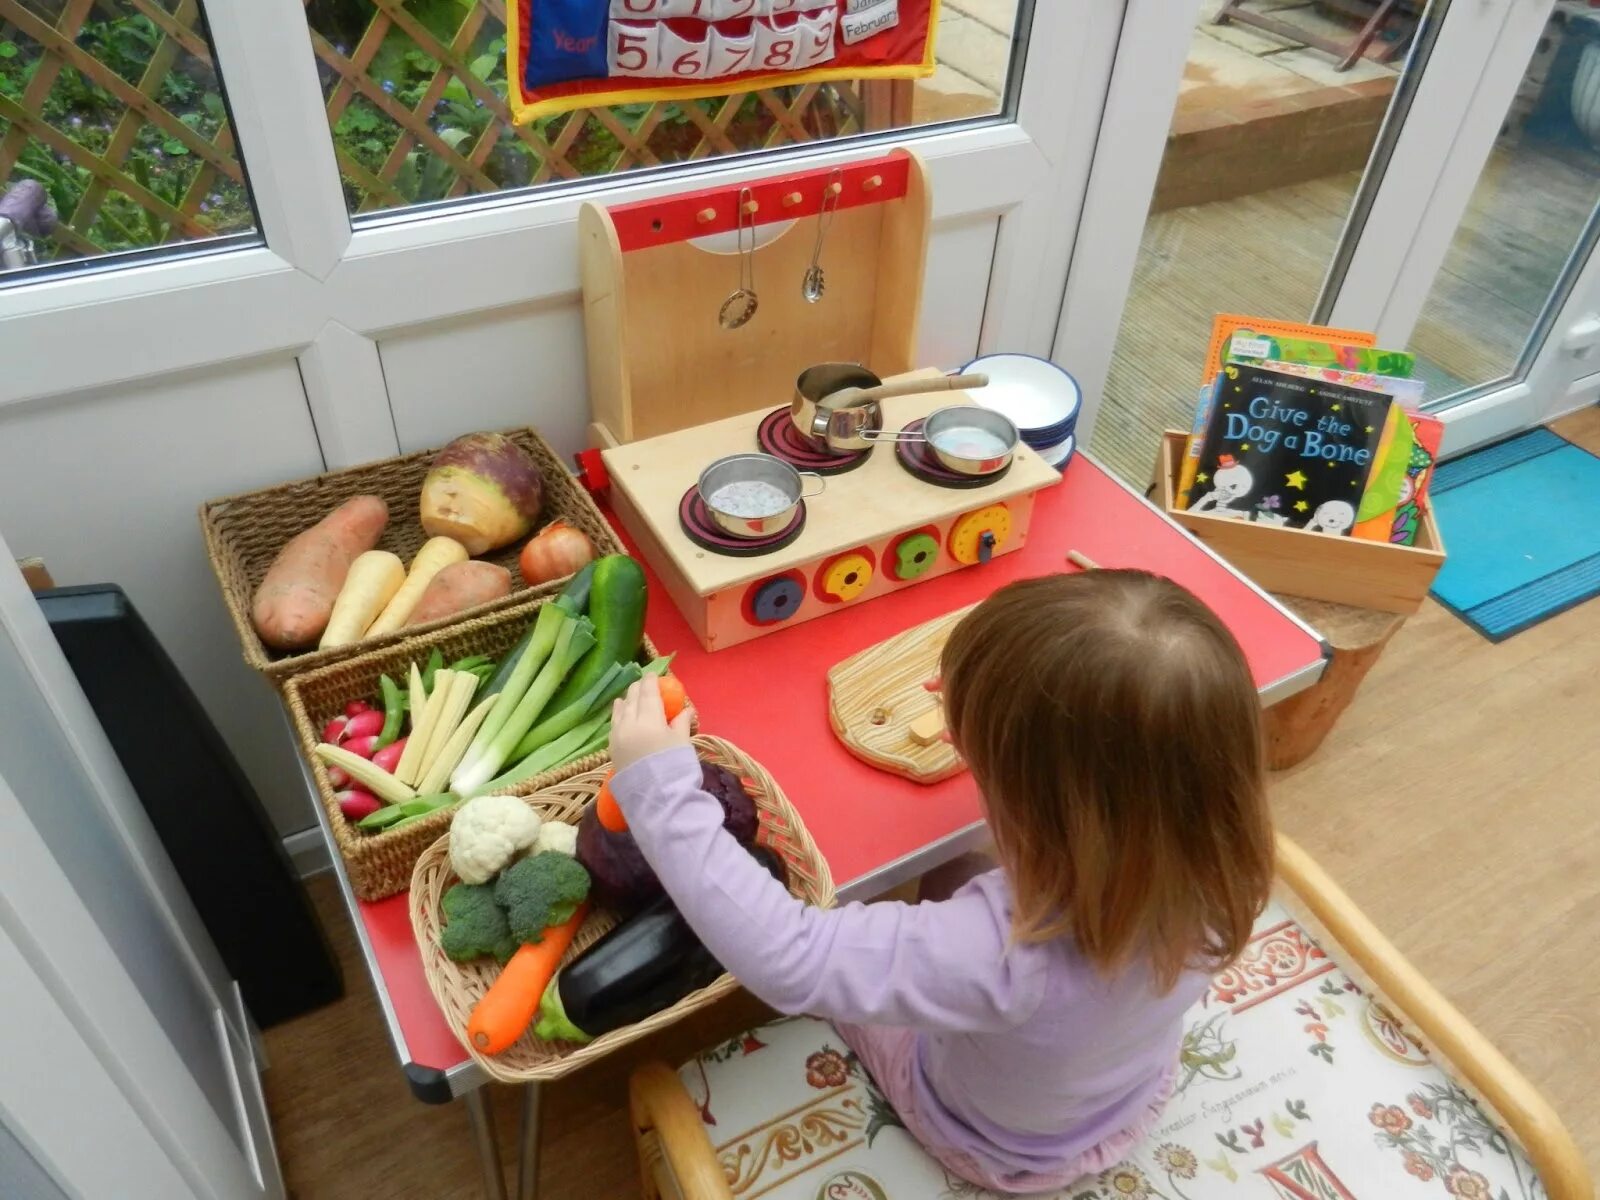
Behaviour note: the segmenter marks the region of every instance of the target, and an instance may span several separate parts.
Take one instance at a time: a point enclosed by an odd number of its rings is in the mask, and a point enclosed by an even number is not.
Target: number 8
[[[769,45],[767,57],[763,61],[763,67],[772,68],[781,68],[793,64],[797,43],[795,39],[791,38],[783,40],[775,40]]]

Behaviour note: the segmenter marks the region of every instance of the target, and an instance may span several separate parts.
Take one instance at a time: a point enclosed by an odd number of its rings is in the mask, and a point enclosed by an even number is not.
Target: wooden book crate
[[[1177,476],[1188,435],[1170,430],[1163,437],[1155,471],[1155,501],[1176,521],[1259,585],[1270,591],[1406,615],[1419,609],[1447,553],[1431,510],[1425,512],[1415,546],[1405,546],[1256,523],[1176,509]]]

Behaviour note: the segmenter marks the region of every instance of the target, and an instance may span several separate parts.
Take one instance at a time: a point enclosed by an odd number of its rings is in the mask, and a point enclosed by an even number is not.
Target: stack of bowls
[[[1064,469],[1075,451],[1075,429],[1081,406],[1081,389],[1070,374],[1052,362],[1029,355],[1007,353],[981,357],[963,367],[963,373],[978,372],[989,375],[989,386],[970,392],[973,403],[1006,416],[1017,426],[1022,441],[1058,470]]]

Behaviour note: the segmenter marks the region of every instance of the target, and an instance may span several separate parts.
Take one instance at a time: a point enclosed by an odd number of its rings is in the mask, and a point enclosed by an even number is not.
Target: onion
[[[571,575],[596,557],[596,549],[586,534],[560,520],[552,522],[531,539],[521,551],[520,569],[525,582],[532,587]]]

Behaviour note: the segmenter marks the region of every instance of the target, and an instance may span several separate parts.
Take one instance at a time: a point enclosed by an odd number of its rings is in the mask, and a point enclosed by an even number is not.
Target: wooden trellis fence
[[[336,136],[336,152],[353,211],[393,208],[415,202],[396,182],[419,150],[447,172],[443,195],[451,197],[813,140],[884,127],[906,116],[909,87],[878,84],[814,84],[701,100],[582,110],[533,126],[513,127],[504,95],[502,63],[484,79],[472,70],[475,55],[504,33],[504,0],[477,0],[449,39],[435,35],[401,0],[370,0],[373,15],[348,51],[313,27],[310,38],[323,71],[328,121],[334,128],[358,97],[390,123],[381,164],[365,163]],[[0,0],[0,39],[11,30],[37,47],[41,60],[19,101],[0,93],[0,187],[18,176],[18,161],[31,142],[91,177],[70,212],[60,212],[55,253],[68,256],[103,253],[92,234],[109,196],[120,193],[146,215],[136,234],[150,244],[211,236],[218,232],[201,207],[223,177],[242,186],[245,178],[227,121],[210,139],[158,102],[164,82],[172,71],[201,63],[214,70],[212,51],[202,31],[199,0],[46,0]],[[53,87],[69,67],[123,107],[101,151],[91,148],[42,114]],[[101,16],[135,13],[148,19],[160,36],[139,79],[132,83],[84,48],[81,34],[97,12]],[[138,178],[130,157],[146,126],[177,142],[200,166],[176,203],[157,194]],[[403,103],[372,68],[386,40],[398,38],[424,56],[432,70],[414,104]],[[462,91],[487,118],[470,138],[438,127],[435,116],[447,93],[460,97]],[[525,179],[497,179],[489,163],[498,145],[511,139],[533,164]]]
[[[195,0],[180,0],[171,13],[149,0],[126,0],[127,7],[149,19],[161,34],[140,79],[132,84],[77,44],[83,28],[95,9],[95,0],[65,0],[53,22],[18,0],[0,0],[0,31],[9,27],[39,46],[43,56],[19,103],[0,93],[0,117],[10,125],[0,140],[0,186],[13,178],[19,159],[31,139],[93,177],[71,212],[62,212],[52,240],[68,254],[95,255],[104,251],[89,235],[108,197],[113,191],[130,199],[166,229],[163,237],[147,226],[145,232],[152,243],[212,236],[218,232],[200,219],[200,211],[219,174],[241,185],[244,177],[226,121],[213,142],[157,102],[156,95],[182,55],[191,55],[210,65],[212,52],[198,29],[199,7]],[[42,117],[45,101],[65,68],[76,70],[85,80],[109,93],[123,108],[103,153],[96,153]],[[145,124],[182,145],[201,165],[176,205],[145,187],[127,167],[130,153]]]

